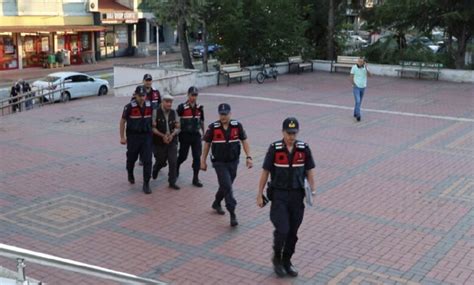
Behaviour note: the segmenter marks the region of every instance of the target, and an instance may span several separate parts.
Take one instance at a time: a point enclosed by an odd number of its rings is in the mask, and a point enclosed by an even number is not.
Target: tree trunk
[[[471,35],[466,32],[466,24],[464,24],[462,29],[460,30],[458,34],[454,34],[458,40],[458,44],[454,54],[455,54],[455,65],[456,69],[463,69],[465,66],[465,57],[467,45],[467,43]]]
[[[187,33],[187,25],[185,15],[185,9],[186,9],[184,1],[178,1],[178,2],[180,6],[178,9],[178,34],[180,47],[183,63],[183,67],[189,69],[194,69],[191,58],[189,48]]]
[[[327,56],[328,60],[333,60],[334,58],[334,32],[335,28],[334,9],[334,0],[329,0],[328,22],[328,26],[327,47]]]
[[[208,47],[207,34],[208,34],[207,30],[207,26],[206,21],[203,21],[203,35],[202,33],[203,41],[204,52],[203,55],[203,66],[204,72],[208,72]]]

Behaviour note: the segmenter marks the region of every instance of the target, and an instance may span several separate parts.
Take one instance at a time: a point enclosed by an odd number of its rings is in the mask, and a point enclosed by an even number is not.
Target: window
[[[72,82],[86,82],[88,81],[88,77],[84,75],[74,75],[76,76],[72,76]]]

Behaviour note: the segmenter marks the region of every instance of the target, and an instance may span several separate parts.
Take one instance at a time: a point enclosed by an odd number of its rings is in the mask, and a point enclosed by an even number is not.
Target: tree
[[[373,25],[385,27],[396,31],[399,38],[399,48],[402,49],[406,48],[405,34],[410,31],[418,31],[422,33],[429,34],[434,28],[438,27],[442,28],[447,32],[449,44],[452,40],[452,36],[457,39],[457,45],[452,45],[451,49],[454,55],[456,68],[463,68],[467,44],[473,35],[474,27],[474,1],[468,0],[386,0],[383,4],[375,9],[374,21]]]
[[[327,59],[329,60],[333,60],[335,56],[334,55],[334,32],[335,28],[334,9],[334,0],[329,0],[328,19],[328,26],[327,47]]]
[[[192,18],[190,16],[192,9],[191,0],[143,0],[139,7],[140,9],[154,12],[158,20],[162,23],[168,23],[173,25],[177,25],[178,37],[183,64],[184,68],[194,69],[189,51],[188,36],[188,19]]]
[[[233,62],[240,61],[242,65],[260,64],[263,60],[270,62],[285,60],[291,55],[308,53],[308,41],[303,32],[307,29],[307,22],[301,15],[301,8],[296,1],[280,0],[213,0],[216,8],[214,20],[209,26],[210,33],[214,40],[223,46],[223,50],[218,55],[222,62]]]

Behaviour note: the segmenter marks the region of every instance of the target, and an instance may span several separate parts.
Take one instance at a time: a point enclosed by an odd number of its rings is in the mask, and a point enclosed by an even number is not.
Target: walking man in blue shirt
[[[353,66],[350,73],[353,89],[353,93],[355,101],[354,116],[357,120],[357,121],[361,121],[361,113],[360,109],[367,84],[367,76],[371,76],[371,74],[367,68],[367,62],[362,57],[358,59],[357,64]]]

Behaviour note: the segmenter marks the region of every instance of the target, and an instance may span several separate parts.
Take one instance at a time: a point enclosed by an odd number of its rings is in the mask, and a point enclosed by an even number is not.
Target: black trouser
[[[153,153],[155,157],[155,163],[152,170],[159,172],[162,168],[166,166],[167,162],[169,166],[168,179],[169,184],[175,184],[177,179],[177,142],[172,142],[169,144],[157,144],[153,146]]]
[[[274,233],[274,243],[273,247],[275,254],[279,256],[282,254],[282,257],[289,260],[294,253],[296,244],[298,239],[297,234],[299,228],[303,220],[304,210],[304,190],[286,190],[277,189],[273,190],[271,207],[270,212],[270,218],[275,228]]]
[[[194,175],[198,174],[200,167],[200,159],[202,151],[201,133],[193,133],[181,132],[179,135],[179,141],[180,143],[178,161],[178,169],[182,163],[187,159],[189,148],[191,148],[192,152],[193,161],[192,163],[192,167],[194,171]]]
[[[126,165],[128,173],[133,173],[134,167],[139,155],[143,163],[143,176],[144,182],[148,182],[151,176],[152,162],[152,133],[140,134],[135,134],[131,133],[127,135],[127,161]]]
[[[225,200],[227,210],[232,213],[234,213],[237,202],[233,196],[233,192],[232,185],[236,177],[239,160],[236,160],[231,162],[213,162],[213,166],[216,172],[218,180],[219,187],[217,192],[215,196],[215,202],[220,204],[222,200]]]

